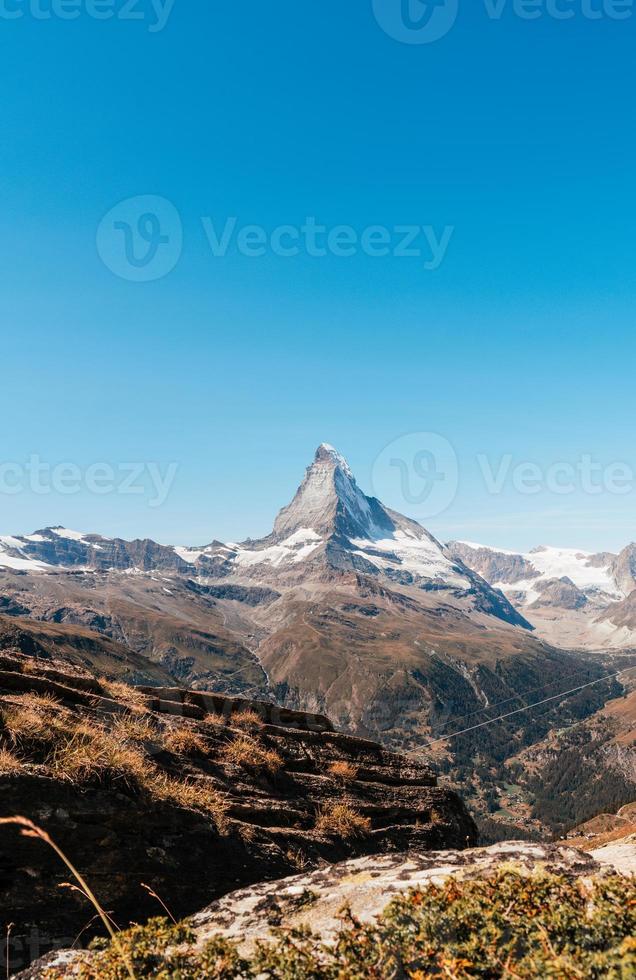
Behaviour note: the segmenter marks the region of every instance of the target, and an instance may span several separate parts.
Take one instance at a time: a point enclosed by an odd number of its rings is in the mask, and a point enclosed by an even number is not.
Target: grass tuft
[[[282,757],[275,750],[266,748],[254,739],[246,735],[242,735],[225,745],[222,753],[223,761],[251,770],[268,772],[273,775],[280,771],[284,764]]]
[[[255,709],[247,708],[234,713],[230,716],[229,725],[234,728],[244,729],[248,730],[263,727],[264,721]]]
[[[162,741],[165,748],[169,751],[175,754],[188,756],[193,755],[209,755],[209,746],[205,739],[197,732],[192,729],[183,726],[179,726],[168,730],[164,735]]]
[[[135,743],[145,743],[155,741],[158,736],[158,729],[149,719],[142,715],[127,712],[117,717],[114,721],[111,730],[114,737],[119,740],[128,741]]]
[[[222,832],[227,829],[227,805],[224,795],[205,782],[201,781],[181,781],[162,773],[156,773],[147,784],[148,789],[154,797],[180,806],[198,810],[213,817],[218,830]]]
[[[368,834],[371,829],[371,820],[346,803],[332,803],[324,807],[319,811],[315,824],[316,831],[327,836],[337,836],[343,839],[350,839]]]
[[[111,699],[124,703],[129,707],[131,711],[144,713],[148,711],[148,698],[144,693],[125,683],[120,681],[116,681],[101,677],[99,681],[100,686]]]
[[[29,695],[21,697],[20,703],[3,709],[0,713],[0,718],[3,734],[10,740],[13,745],[21,745],[41,746],[53,745],[60,736],[62,728],[54,712],[58,705],[40,696]]]
[[[102,783],[122,783],[130,791],[137,792],[148,783],[152,776],[154,767],[142,750],[116,737],[110,732],[87,725],[79,725],[64,741],[56,746],[51,758],[51,765],[54,775],[75,784]]]
[[[328,768],[328,774],[337,781],[343,783],[351,783],[356,781],[358,777],[359,769],[356,765],[343,760],[339,760],[332,763]]]
[[[16,774],[22,770],[22,763],[11,751],[3,747],[0,747],[0,775],[12,775]]]

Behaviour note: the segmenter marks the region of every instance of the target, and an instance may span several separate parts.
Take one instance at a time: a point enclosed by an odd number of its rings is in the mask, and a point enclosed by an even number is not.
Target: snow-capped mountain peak
[[[221,544],[218,540],[200,548],[164,546],[148,540],[127,541],[51,527],[26,537],[0,539],[0,566],[19,571],[70,569],[112,574],[163,573],[197,580],[201,585],[223,581],[242,588],[255,582],[267,588],[297,586],[315,589],[324,583],[361,576],[384,579],[394,585],[426,590],[444,590],[458,598],[465,598],[476,610],[524,627],[526,623],[500,593],[496,593],[418,523],[390,509],[361,490],[345,458],[332,445],[320,444],[291,503],[280,511],[270,534],[260,540]]]
[[[353,473],[345,457],[336,450],[333,446],[328,443],[322,443],[316,451],[314,462],[325,461],[331,461],[337,467],[341,469],[346,476],[354,482],[355,480]]]
[[[226,574],[254,578],[272,569],[299,582],[303,576],[312,576],[318,567],[318,575],[354,572],[386,578],[395,583],[475,594],[484,609],[512,622],[525,623],[501,596],[495,595],[489,587],[460,562],[455,559],[439,541],[418,523],[386,507],[375,498],[366,496],[359,486],[346,459],[331,445],[324,443],[319,446],[291,503],[281,510],[276,520],[272,534],[260,541],[228,546],[232,551],[225,566]]]
[[[394,528],[385,511],[377,501],[367,497],[360,489],[346,459],[329,444],[323,443],[317,449],[312,463],[307,469],[303,480],[291,503],[280,511],[275,523],[273,534],[278,541],[284,540],[302,528],[312,529],[322,537],[339,536],[359,536],[371,539],[384,536]]]
[[[577,549],[540,545],[524,553],[501,549],[465,541],[449,543],[448,547],[452,553],[478,572],[495,587],[506,591],[527,592],[529,601],[534,601],[538,594],[537,589],[548,582],[566,580],[578,589],[588,593],[604,594],[613,599],[619,599],[623,597],[613,573],[614,556],[609,554],[596,554]]]

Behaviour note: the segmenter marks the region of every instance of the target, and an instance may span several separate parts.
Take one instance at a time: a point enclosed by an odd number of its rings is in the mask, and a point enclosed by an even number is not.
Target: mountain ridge
[[[636,544],[630,543],[618,554],[607,552],[594,553],[570,548],[557,548],[543,545],[522,553],[467,541],[452,541],[447,544],[450,553],[465,563],[489,582],[494,589],[503,592],[517,609],[548,641],[567,648],[581,647],[591,649],[636,649],[636,610],[634,599],[636,588]]]

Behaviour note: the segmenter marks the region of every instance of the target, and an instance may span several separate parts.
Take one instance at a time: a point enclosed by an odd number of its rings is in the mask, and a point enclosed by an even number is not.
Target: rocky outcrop
[[[456,558],[475,571],[485,580],[490,583],[505,583],[512,584],[537,578],[540,574],[530,561],[522,555],[493,549],[485,546],[469,545],[460,541],[452,541],[447,544],[448,551]]]
[[[216,901],[192,918],[194,951],[202,951],[210,940],[221,937],[233,943],[244,957],[250,957],[257,945],[274,938],[271,932],[308,929],[327,948],[342,936],[345,923],[354,924],[356,929],[373,926],[391,901],[411,890],[422,892],[432,885],[440,886],[451,877],[459,880],[488,879],[508,869],[529,880],[538,870],[558,876],[563,885],[582,877],[588,890],[606,876],[630,875],[636,846],[631,855],[614,853],[608,861],[564,845],[532,845],[520,842],[506,842],[488,848],[427,853],[416,851],[363,857],[299,874],[274,883],[266,882],[235,891]],[[76,966],[92,959],[92,955],[82,951],[62,950],[44,959],[20,976],[19,980],[41,980],[47,968],[57,967],[65,977],[72,977]],[[440,917],[439,930],[440,941],[450,943],[447,924]],[[341,953],[339,976],[346,976],[346,944]],[[576,971],[576,976],[601,975]],[[369,945],[369,956],[373,954],[373,941]],[[509,928],[520,927],[517,922],[509,924]],[[244,976],[237,971],[227,975]],[[488,971],[487,976],[501,975]]]
[[[556,579],[541,583],[536,587],[540,597],[534,601],[530,608],[535,609],[542,607],[547,607],[559,609],[576,610],[584,608],[589,603],[588,596],[566,577],[561,579]]]
[[[388,751],[376,743],[336,732],[326,717],[276,709],[270,704],[168,688],[129,689],[97,680],[88,673],[48,655],[46,660],[5,648],[0,661],[0,748],[11,755],[10,766],[0,760],[0,816],[22,815],[42,826],[93,884],[103,905],[121,925],[162,912],[155,899],[141,886],[144,882],[165,899],[176,917],[188,915],[235,888],[284,877],[302,868],[312,868],[357,855],[387,853],[408,847],[421,851],[474,844],[476,830],[459,797],[439,785],[429,766]],[[39,937],[39,952],[73,939],[91,918],[91,910],[77,893],[60,887],[70,876],[53,852],[39,841],[22,837],[14,827],[1,827],[0,905],[10,914],[14,970],[24,965],[33,929]],[[117,731],[117,752],[132,746],[136,769],[141,751],[151,780],[148,785],[122,763],[97,765],[81,778],[59,761],[73,736],[85,741],[98,731],[102,748]],[[337,801],[361,821],[350,833],[317,821]],[[216,799],[219,812],[209,812],[199,800]],[[120,723],[133,726],[130,745]],[[151,731],[133,735],[140,723]],[[173,787],[166,798],[164,779]],[[178,741],[184,731],[190,742]]]
[[[589,854],[564,845],[530,844],[523,842],[505,842],[486,848],[426,853],[415,852],[365,857],[292,877],[276,883],[264,883],[234,892],[215,902],[193,918],[199,945],[218,934],[238,942],[243,951],[251,950],[258,939],[266,939],[274,927],[290,928],[307,925],[325,941],[333,939],[342,927],[341,909],[346,906],[360,922],[370,922],[381,913],[392,898],[412,888],[423,888],[432,883],[438,884],[448,877],[469,878],[483,877],[505,864],[511,863],[530,872],[539,868],[573,877],[586,876],[601,872],[604,866]]]
[[[612,572],[621,590],[628,596],[636,589],[636,543],[631,543],[619,553],[612,566]]]

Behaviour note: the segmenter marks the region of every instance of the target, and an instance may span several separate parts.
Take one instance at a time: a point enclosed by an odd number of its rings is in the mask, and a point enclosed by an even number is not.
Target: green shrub
[[[245,959],[233,944],[218,938],[199,951],[193,949],[194,935],[187,923],[175,926],[160,918],[120,934],[120,943],[132,964],[136,977],[160,980],[243,980],[265,975],[270,980],[423,980],[430,977],[460,980],[632,980],[636,975],[636,883],[633,878],[607,877],[585,882],[540,872],[530,875],[505,867],[484,880],[462,882],[451,879],[444,884],[410,892],[393,900],[375,924],[363,925],[347,914],[334,946],[324,944],[308,930],[276,930],[272,941],[258,943],[255,952]],[[91,962],[80,966],[78,980],[129,980],[121,955],[113,945],[99,942]],[[49,978],[64,977],[64,972],[49,971]]]

